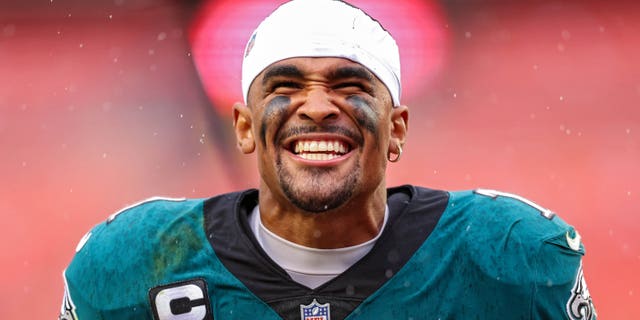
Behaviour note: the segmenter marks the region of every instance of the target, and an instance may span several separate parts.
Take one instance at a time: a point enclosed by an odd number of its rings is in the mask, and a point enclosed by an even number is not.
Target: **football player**
[[[260,177],[258,188],[201,199],[175,199],[153,198],[117,212],[91,230],[78,245],[75,257],[64,273],[65,293],[60,319],[154,319],[158,320],[265,319],[326,320],[333,319],[596,319],[596,314],[583,276],[582,261],[584,250],[579,233],[554,213],[516,195],[490,190],[452,192],[409,185],[387,188],[384,177],[388,163],[399,161],[406,141],[409,108],[401,103],[400,58],[395,40],[375,19],[345,2],[329,0],[294,0],[279,7],[256,28],[246,47],[242,69],[243,102],[233,106],[234,126],[240,152],[256,152]]]

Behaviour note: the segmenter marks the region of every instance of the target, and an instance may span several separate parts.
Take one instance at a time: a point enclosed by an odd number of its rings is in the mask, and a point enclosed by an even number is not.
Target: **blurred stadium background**
[[[277,1],[251,0],[180,1],[176,0],[5,0],[0,3],[0,167],[1,258],[0,319],[51,319],[57,316],[63,289],[61,272],[72,257],[77,242],[88,229],[121,207],[153,195],[203,197],[258,184],[254,158],[242,156],[235,148],[229,113],[232,101],[241,100],[239,71],[243,45],[252,29]],[[637,1],[544,0],[530,1],[488,0],[409,0],[379,1],[353,0],[382,21],[399,40],[403,53],[404,103],[411,107],[409,140],[401,162],[390,165],[389,185],[409,183],[454,190],[482,187],[517,193],[553,210],[579,229],[588,250],[585,260],[586,277],[601,319],[640,319],[640,5]]]

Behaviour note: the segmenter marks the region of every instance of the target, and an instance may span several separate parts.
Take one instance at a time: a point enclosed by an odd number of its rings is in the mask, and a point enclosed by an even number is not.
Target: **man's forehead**
[[[357,78],[371,82],[380,82],[374,74],[367,68],[359,63],[350,60],[345,58],[321,57],[298,57],[296,58],[290,58],[279,61],[272,64],[263,70],[258,78],[262,78],[263,83],[274,77],[281,77],[304,78],[310,76],[321,76],[330,79]]]

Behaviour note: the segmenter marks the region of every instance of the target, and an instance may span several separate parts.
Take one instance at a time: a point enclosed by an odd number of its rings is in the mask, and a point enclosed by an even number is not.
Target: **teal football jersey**
[[[311,289],[295,282],[265,254],[248,227],[247,216],[258,203],[258,191],[252,190],[227,194],[207,199],[188,200],[155,198],[122,210],[95,227],[83,238],[71,263],[64,272],[65,294],[60,319],[90,320],[152,319],[161,320],[244,319],[298,319],[302,320],[371,319],[596,319],[595,310],[584,279],[581,260],[585,252],[579,234],[554,213],[518,196],[490,190],[447,192],[411,186],[388,189],[389,220],[379,239],[368,254],[341,275],[317,288]]]

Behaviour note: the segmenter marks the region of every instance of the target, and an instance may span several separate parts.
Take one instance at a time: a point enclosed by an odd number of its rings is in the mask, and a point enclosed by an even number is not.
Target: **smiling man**
[[[283,59],[272,64],[256,77],[249,89],[247,105],[237,104],[234,109],[236,131],[241,150],[247,153],[257,150],[262,181],[260,188],[260,219],[266,228],[294,243],[316,248],[338,248],[356,245],[371,239],[379,233],[384,216],[386,200],[385,173],[387,157],[391,152],[399,153],[406,137],[407,106],[392,107],[393,101],[388,89],[374,74],[361,64],[343,58],[325,57],[297,57]]]
[[[260,176],[259,188],[195,200],[154,198],[119,211],[89,232],[78,246],[75,258],[64,273],[66,291],[60,319],[324,319],[596,319],[596,315],[582,271],[583,247],[578,233],[554,213],[516,195],[490,190],[450,192],[408,185],[387,189],[385,178],[387,163],[399,161],[407,133],[409,108],[400,103],[401,84],[398,47],[389,33],[363,11],[343,2],[328,0],[294,0],[279,7],[259,25],[247,44],[241,77],[245,101],[233,106],[234,125],[239,149],[244,153],[257,153]]]

